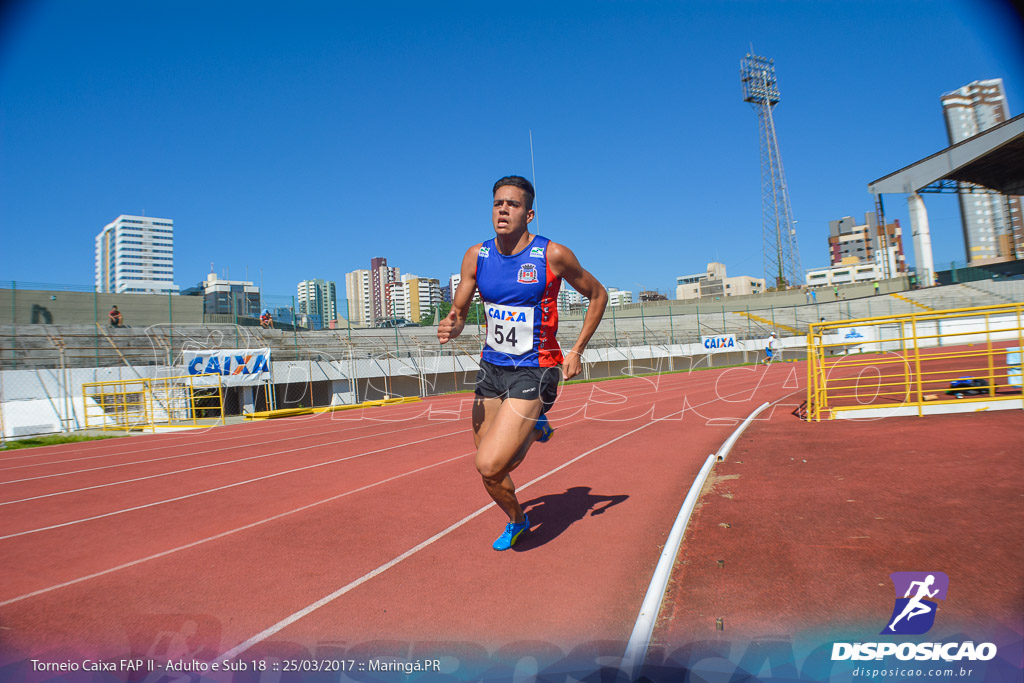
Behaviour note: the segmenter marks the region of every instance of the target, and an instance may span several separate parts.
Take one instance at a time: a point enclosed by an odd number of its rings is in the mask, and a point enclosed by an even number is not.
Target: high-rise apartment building
[[[360,269],[346,274],[346,294],[347,308],[346,315],[351,323],[359,325],[373,325],[373,314],[371,278],[371,271]]]
[[[389,284],[399,281],[400,272],[398,268],[388,267],[386,258],[382,257],[371,258],[370,276],[371,298],[371,311],[373,321],[394,317],[391,312],[393,307],[390,301],[390,295]]]
[[[326,324],[337,319],[337,305],[336,286],[335,282],[318,279],[312,279],[299,282],[297,289],[297,302],[298,312],[306,315],[319,316],[321,321]]]
[[[965,243],[968,261],[1007,260],[1024,254],[1024,223],[1022,219],[1020,198],[996,194],[965,193],[962,188],[959,197]],[[1001,79],[990,79],[971,83],[954,91],[944,94],[941,98],[950,145],[956,144],[1011,119]]]
[[[829,251],[832,265],[859,263],[869,263],[874,261],[876,253],[885,247],[894,248],[896,255],[896,269],[888,275],[894,277],[906,270],[906,263],[902,240],[902,230],[898,220],[886,224],[884,232],[877,229],[877,215],[873,212],[865,212],[865,222],[859,225],[854,218],[848,216],[829,222]]]
[[[144,293],[157,294],[176,293],[180,290],[174,283],[173,252],[173,220],[143,216],[121,215],[104,227],[95,239],[95,286],[99,293]]]

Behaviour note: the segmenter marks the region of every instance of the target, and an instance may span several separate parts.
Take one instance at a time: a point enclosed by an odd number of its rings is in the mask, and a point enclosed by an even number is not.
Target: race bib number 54
[[[513,355],[521,355],[533,349],[534,307],[505,306],[485,302],[485,308],[488,318],[486,343],[492,349]]]

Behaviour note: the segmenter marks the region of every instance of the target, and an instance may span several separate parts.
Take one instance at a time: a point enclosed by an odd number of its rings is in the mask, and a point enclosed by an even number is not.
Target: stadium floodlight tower
[[[795,225],[772,113],[773,108],[780,100],[773,60],[750,53],[741,61],[741,78],[743,86],[744,101],[753,104],[758,113],[760,144],[764,262],[765,277],[768,282],[774,281],[777,289],[801,285],[804,280],[797,244]]]

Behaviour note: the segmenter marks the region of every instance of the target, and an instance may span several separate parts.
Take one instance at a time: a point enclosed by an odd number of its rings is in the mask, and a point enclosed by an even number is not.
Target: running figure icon
[[[938,587],[933,591],[928,590],[935,582],[935,575],[929,574],[925,580],[911,582],[903,598],[909,598],[911,593],[917,586],[917,592],[909,601],[903,610],[889,626],[889,630],[895,632],[895,625],[906,616],[907,622],[914,617],[932,612],[934,608],[922,602],[924,597],[933,598],[939,593]]]

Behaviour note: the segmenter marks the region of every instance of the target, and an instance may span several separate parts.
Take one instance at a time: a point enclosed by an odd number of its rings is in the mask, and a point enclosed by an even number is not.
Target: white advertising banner
[[[217,374],[221,375],[221,384],[225,386],[235,386],[254,385],[270,380],[270,348],[257,349],[236,350],[228,349],[183,351],[183,358],[188,375]],[[216,384],[216,378],[197,378],[195,385]]]
[[[854,351],[864,352],[878,350],[877,346],[873,344],[877,339],[877,326],[869,325],[863,326],[854,326],[838,328],[837,334],[839,342],[847,346],[847,352]]]
[[[708,336],[702,336],[701,341],[703,346],[708,353],[727,351],[734,351],[739,350],[735,334],[724,334],[726,335]]]

